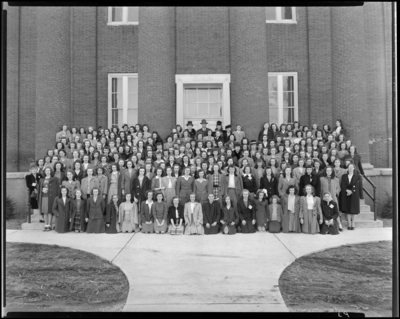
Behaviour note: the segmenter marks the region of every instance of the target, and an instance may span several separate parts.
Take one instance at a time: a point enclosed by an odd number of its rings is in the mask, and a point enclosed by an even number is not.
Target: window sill
[[[125,23],[121,22],[116,23],[118,22],[114,22],[112,23],[107,23],[107,26],[120,26],[133,25],[137,25],[140,23],[136,22],[129,22]]]
[[[297,24],[297,21],[278,21],[266,20],[266,23],[275,24]]]

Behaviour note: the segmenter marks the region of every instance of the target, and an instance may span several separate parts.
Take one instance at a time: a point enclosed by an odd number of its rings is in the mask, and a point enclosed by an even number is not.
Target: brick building
[[[391,3],[366,2],[363,7],[199,7],[12,7],[5,5],[8,15],[7,52],[7,172],[27,171],[31,161],[43,156],[47,149],[54,146],[55,133],[64,125],[80,127],[146,123],[164,137],[177,122],[185,127],[187,121],[192,120],[196,125],[205,117],[213,129],[218,119],[224,124],[241,124],[249,137],[255,139],[264,122],[288,123],[297,120],[303,125],[324,124],[335,125],[336,118],[342,119],[349,137],[356,145],[364,163],[369,163],[377,167],[391,167],[392,150],[391,103]]]

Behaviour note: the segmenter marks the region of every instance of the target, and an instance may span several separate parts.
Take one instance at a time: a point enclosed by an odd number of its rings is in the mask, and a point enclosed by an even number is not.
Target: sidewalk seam
[[[133,233],[133,234],[129,240],[127,242],[121,249],[117,254],[111,261],[112,264],[113,262],[122,251],[127,245],[136,234],[137,233]]]
[[[290,252],[295,259],[296,260],[299,258],[297,257],[292,253],[290,249],[289,250],[287,246],[286,248],[286,246],[279,238],[275,233],[274,235],[283,246]]]

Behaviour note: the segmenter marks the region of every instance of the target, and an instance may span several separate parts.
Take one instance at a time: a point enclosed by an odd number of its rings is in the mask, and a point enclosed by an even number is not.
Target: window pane
[[[136,93],[129,93],[128,96],[128,109],[138,109],[138,94]]]
[[[189,102],[197,102],[197,94],[196,89],[185,89],[186,97],[186,101]]]
[[[283,95],[283,106],[294,106],[294,92],[284,92]]]
[[[198,92],[198,101],[201,102],[208,102],[209,100],[208,93],[209,89],[205,88],[202,88],[197,90]]]
[[[112,108],[122,108],[123,106],[122,93],[115,93],[117,94],[112,94]]]
[[[283,91],[294,91],[294,77],[292,76],[283,76]]]
[[[120,125],[124,124],[123,121],[123,112],[122,110],[114,109],[116,110],[112,110],[112,124]]]
[[[283,108],[283,122],[286,123],[293,123],[294,121],[294,108]]]
[[[128,115],[127,124],[130,125],[136,125],[134,124],[138,123],[138,110],[128,110]]]
[[[282,7],[281,11],[282,13],[282,19],[291,20],[292,20],[292,7]]]
[[[188,103],[186,107],[186,111],[187,117],[196,117],[197,115],[197,104],[193,103]]]
[[[275,7],[267,7],[265,8],[266,12],[266,20],[276,20],[276,11]]]
[[[138,13],[139,7],[127,7],[128,13],[128,18],[127,16],[128,22],[138,22]]]
[[[133,92],[137,93],[138,91],[138,78],[136,77],[128,77],[128,92],[133,93]]]
[[[278,93],[276,92],[269,92],[269,108],[278,108]]]
[[[207,116],[209,115],[208,104],[209,103],[198,103],[198,116]]]
[[[219,103],[210,103],[210,116],[222,116],[221,104]]]
[[[121,7],[112,7],[112,22],[122,22],[122,12],[123,8]]]
[[[219,102],[221,98],[221,89],[210,89],[210,102]]]
[[[269,92],[273,91],[277,91],[277,76],[268,76],[268,88]]]
[[[279,125],[279,117],[278,113],[279,115],[278,109],[274,108],[275,109],[269,109],[269,119],[270,123],[277,123],[275,124]]]
[[[122,78],[112,78],[112,90],[113,94],[115,92],[122,92]]]

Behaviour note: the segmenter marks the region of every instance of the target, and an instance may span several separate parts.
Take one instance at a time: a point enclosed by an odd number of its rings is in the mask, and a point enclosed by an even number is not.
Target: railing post
[[[373,187],[374,204],[374,221],[378,220],[377,219],[377,212],[376,197],[376,187]]]
[[[28,223],[31,223],[31,211],[30,196],[30,191],[28,187],[27,191],[28,189]]]

